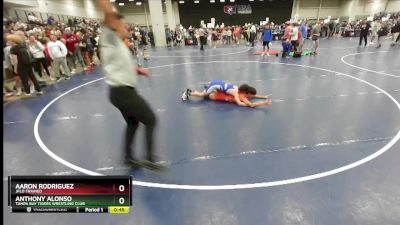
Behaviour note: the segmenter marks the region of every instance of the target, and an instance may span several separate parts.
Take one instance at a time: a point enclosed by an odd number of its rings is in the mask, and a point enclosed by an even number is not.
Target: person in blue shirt
[[[305,40],[307,39],[308,33],[308,26],[306,21],[302,22],[301,25],[300,29],[301,35],[301,42],[299,48],[300,51],[302,51],[304,44]]]
[[[263,44],[263,51],[262,56],[263,56],[265,52],[265,48],[267,45],[267,54],[269,57],[269,44],[272,40],[273,37],[272,30],[270,27],[270,24],[266,24],[265,29],[263,30],[261,38],[262,38]]]
[[[53,16],[49,16],[47,21],[48,25],[54,25],[52,24],[56,21],[55,20]]]

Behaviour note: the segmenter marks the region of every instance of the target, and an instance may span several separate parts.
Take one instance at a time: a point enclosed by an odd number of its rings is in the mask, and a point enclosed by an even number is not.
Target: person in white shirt
[[[372,35],[371,33],[372,38],[371,36],[370,46],[371,45],[375,44],[373,42],[378,36],[378,32],[381,28],[381,24],[379,20],[375,20],[372,24],[371,31]]]
[[[226,32],[227,36],[227,43],[228,45],[231,44],[232,31],[231,30],[229,26]]]
[[[56,36],[51,34],[50,38],[51,40],[48,44],[48,46],[49,54],[54,63],[54,66],[53,66],[57,81],[61,81],[60,74],[60,65],[62,64],[64,70],[66,74],[65,75],[65,79],[70,79],[71,73],[67,65],[66,56],[68,52],[66,46],[60,41],[58,41]]]
[[[204,48],[203,46],[206,44],[207,44],[207,33],[205,29],[205,26],[201,26],[198,30],[198,33],[200,41],[200,50],[202,50],[203,52]]]
[[[254,42],[256,37],[256,33],[257,31],[255,25],[253,25],[255,24],[251,25],[250,32],[250,39],[251,47],[254,47]]]
[[[291,43],[293,47],[294,52],[295,51],[297,51],[298,41],[299,33],[298,24],[296,23],[294,23],[292,28],[292,32],[291,30],[290,34]]]
[[[32,54],[34,58],[34,62],[33,66],[35,71],[39,74],[40,77],[42,77],[42,68],[40,67],[44,66],[43,67],[50,78],[50,74],[46,64],[46,61],[44,52],[45,48],[44,47],[40,42],[36,40],[34,35],[30,35],[29,37],[28,48]]]

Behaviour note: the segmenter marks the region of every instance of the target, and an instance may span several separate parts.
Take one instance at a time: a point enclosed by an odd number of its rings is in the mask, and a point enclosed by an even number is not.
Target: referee
[[[154,113],[147,103],[136,91],[137,79],[136,73],[144,75],[148,75],[148,71],[136,68],[136,61],[122,40],[129,36],[129,32],[126,25],[123,20],[122,16],[115,11],[109,0],[101,0],[97,2],[105,16],[99,43],[100,43],[100,52],[103,68],[105,72],[105,80],[110,89],[110,98],[111,102],[121,113],[127,124],[125,136],[124,151],[125,149],[125,163],[131,166],[142,166],[151,169],[161,169],[161,166],[155,162],[154,151],[153,135],[156,123],[156,118]],[[140,122],[145,125],[146,148],[147,152],[147,159],[143,162],[138,161],[135,157],[132,148],[134,137]]]

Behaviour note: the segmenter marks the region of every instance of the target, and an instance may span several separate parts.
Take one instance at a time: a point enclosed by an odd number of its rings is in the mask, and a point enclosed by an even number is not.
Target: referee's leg
[[[155,161],[154,154],[154,131],[156,124],[156,117],[153,111],[144,99],[139,95],[137,93],[134,89],[133,91],[133,95],[131,99],[130,99],[132,103],[130,107],[132,113],[135,119],[145,125],[146,148],[147,152],[147,160],[153,162]]]

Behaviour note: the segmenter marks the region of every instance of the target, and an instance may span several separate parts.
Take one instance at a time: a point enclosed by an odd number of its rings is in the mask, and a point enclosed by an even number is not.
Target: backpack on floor
[[[302,52],[295,51],[294,53],[293,51],[293,56],[294,58],[298,58],[302,56]]]

